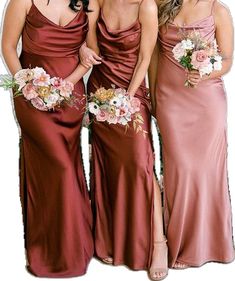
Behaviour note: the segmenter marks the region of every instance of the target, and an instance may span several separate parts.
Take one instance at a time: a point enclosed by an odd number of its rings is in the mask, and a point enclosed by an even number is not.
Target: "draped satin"
[[[146,139],[140,134],[136,134],[131,126],[125,134],[125,128],[121,125],[116,125],[105,123],[93,122],[91,130],[92,160],[91,186],[94,215],[95,252],[97,257],[101,259],[109,256],[113,258],[115,265],[126,265],[133,269],[148,269],[152,251],[152,222],[153,200],[153,152],[150,123],[149,99],[144,81],[135,95],[141,100],[141,113],[145,122],[144,127],[148,132]],[[109,88],[113,85],[127,89],[131,79],[138,57],[141,33],[141,26],[138,20],[126,29],[118,30],[111,30],[105,23],[102,11],[97,26],[97,35],[100,51],[103,58],[102,64],[94,67],[88,82],[88,93],[94,92],[99,87]]]
[[[228,262],[234,260],[234,252],[232,236],[231,209],[227,176],[227,138],[226,133],[227,129],[226,118],[227,111],[226,98],[223,82],[221,78],[211,79],[202,82],[195,88],[185,88],[184,83],[186,78],[185,71],[173,57],[172,52],[173,47],[181,40],[178,27],[170,23],[167,28],[161,28],[159,38],[160,45],[159,66],[157,77],[157,108],[156,115],[162,139],[165,195],[165,220],[169,250],[169,265],[174,266],[175,262],[179,261],[192,266],[199,266],[209,261]],[[185,27],[185,31],[198,30],[205,39],[210,41],[215,39],[215,23],[212,15]]]
[[[43,112],[36,109],[22,97],[14,98],[16,116],[21,130],[20,179],[21,177],[20,194],[23,211],[26,253],[28,262],[27,266],[30,272],[37,276],[44,277],[69,277],[81,275],[85,273],[89,262],[93,254],[93,243],[91,226],[92,222],[92,216],[85,178],[80,147],[80,135],[85,103],[83,82],[81,79],[75,86],[74,94],[77,98],[77,109],[66,105],[52,112]],[[76,68],[79,62],[78,54],[79,48],[85,39],[88,27],[88,21],[85,13],[82,9],[71,22],[64,27],[54,24],[41,13],[33,3],[27,16],[22,37],[22,51],[20,59],[23,68],[34,67],[43,67],[50,75],[65,78]]]

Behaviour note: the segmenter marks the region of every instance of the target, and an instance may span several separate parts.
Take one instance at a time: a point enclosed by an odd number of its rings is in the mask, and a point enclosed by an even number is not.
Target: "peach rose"
[[[27,100],[31,100],[37,97],[38,95],[37,91],[36,93],[36,89],[35,86],[31,83],[26,84],[22,89],[22,92],[24,96]]]

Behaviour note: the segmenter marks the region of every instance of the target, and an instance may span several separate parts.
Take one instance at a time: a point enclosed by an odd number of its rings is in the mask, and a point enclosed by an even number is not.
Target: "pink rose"
[[[100,110],[100,111],[96,116],[96,120],[102,122],[106,121],[108,117],[108,113],[106,111],[102,110]]]
[[[47,111],[47,108],[44,103],[42,99],[38,97],[37,97],[33,99],[32,98],[31,102],[34,107],[39,110],[43,111]]]
[[[210,61],[210,57],[209,59],[207,52],[204,50],[201,50],[193,52],[192,57],[191,64],[192,64],[194,69],[198,69],[202,67],[204,67],[208,65]]]
[[[36,89],[35,86],[31,83],[26,84],[22,89],[22,92],[24,96],[27,100],[31,100],[37,97],[38,95],[37,91],[36,93]]]
[[[109,114],[108,117],[107,122],[110,124],[117,124],[118,120],[117,116],[113,115],[114,114]]]
[[[131,109],[131,113],[134,113],[140,111],[140,107],[141,103],[139,99],[135,97],[132,97],[130,100]]]
[[[62,83],[63,84],[59,87],[60,93],[60,95],[66,98],[69,98],[72,94],[73,89],[74,91],[74,87],[73,83],[64,80]]]

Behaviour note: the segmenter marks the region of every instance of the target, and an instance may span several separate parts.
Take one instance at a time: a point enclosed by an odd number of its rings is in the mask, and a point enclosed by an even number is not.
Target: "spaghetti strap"
[[[211,16],[213,13],[215,4],[217,1],[218,0],[214,0],[212,3],[211,12]]]

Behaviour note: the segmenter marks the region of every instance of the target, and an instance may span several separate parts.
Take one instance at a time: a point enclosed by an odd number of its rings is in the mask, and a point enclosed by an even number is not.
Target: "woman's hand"
[[[192,70],[186,73],[188,83],[194,87],[195,87],[203,80],[205,80],[205,78],[200,76],[199,71],[197,70]]]
[[[98,65],[102,63],[102,58],[96,54],[96,52],[91,49],[88,47],[87,47],[85,43],[81,46],[81,47],[79,51],[80,60],[82,65],[87,68],[89,68],[93,66],[94,65]]]

